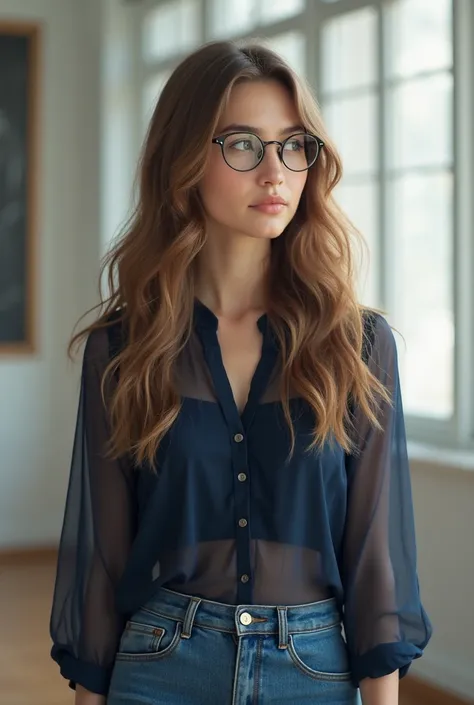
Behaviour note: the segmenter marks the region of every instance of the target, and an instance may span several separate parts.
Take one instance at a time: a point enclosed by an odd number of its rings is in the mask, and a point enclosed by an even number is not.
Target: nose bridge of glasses
[[[263,150],[262,149],[261,160],[265,159],[266,149],[268,145],[277,145],[275,150],[281,164],[283,161],[283,142],[277,140],[273,140],[265,141],[262,140]]]

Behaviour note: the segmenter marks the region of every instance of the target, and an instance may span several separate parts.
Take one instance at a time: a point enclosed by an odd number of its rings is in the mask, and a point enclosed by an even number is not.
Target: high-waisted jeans
[[[358,690],[351,682],[346,644],[342,633],[341,618],[334,599],[296,606],[227,605],[181,594],[161,588],[152,599],[132,616],[125,627],[117,654],[107,701],[107,705],[300,705],[357,705],[359,701]]]

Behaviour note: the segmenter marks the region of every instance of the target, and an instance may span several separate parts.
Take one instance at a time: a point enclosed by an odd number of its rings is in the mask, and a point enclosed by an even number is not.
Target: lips
[[[288,205],[286,201],[281,197],[277,196],[273,196],[265,199],[253,205],[252,207],[269,206],[276,205],[280,205],[284,206]]]
[[[256,211],[270,215],[274,215],[282,213],[287,206],[280,202],[267,203],[258,204],[251,207],[254,211]]]

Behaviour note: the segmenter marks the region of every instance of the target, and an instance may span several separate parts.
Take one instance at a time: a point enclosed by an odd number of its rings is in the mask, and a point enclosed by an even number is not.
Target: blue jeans
[[[346,644],[341,631],[341,619],[334,598],[299,606],[233,606],[179,594],[162,588],[146,605],[136,612],[127,624],[122,636],[114,667],[107,703],[113,705],[294,705],[299,703],[325,705],[358,705],[358,691],[351,683]]]

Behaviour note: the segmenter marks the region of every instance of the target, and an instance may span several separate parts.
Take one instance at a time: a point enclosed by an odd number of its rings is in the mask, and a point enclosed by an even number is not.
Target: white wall
[[[413,665],[413,672],[429,680],[468,698],[474,704],[474,472],[470,470],[412,460],[411,465],[416,524],[420,585],[424,604],[434,625],[433,636],[424,656]]]
[[[100,2],[88,0],[0,0],[0,18],[41,22],[43,30],[41,73],[40,119],[39,219],[37,225],[38,248],[36,297],[38,304],[38,351],[33,357],[0,357],[0,547],[56,543],[66,488],[76,402],[77,370],[73,371],[65,356],[65,347],[76,319],[94,300],[99,247],[99,74]]]
[[[4,0],[2,0],[0,0],[0,17],[34,19],[44,24],[43,94],[41,116],[41,151],[38,281],[40,349],[35,357],[20,359],[0,359],[0,548],[52,544],[58,540],[66,488],[77,399],[78,370],[66,362],[64,351],[74,321],[95,299],[99,256],[126,213],[136,148],[133,118],[133,70],[125,46],[130,28],[129,10],[117,10],[116,0]],[[414,664],[412,671],[470,698],[474,692],[474,472],[413,461],[412,472],[417,533],[420,582],[425,605],[436,631],[423,659]]]

